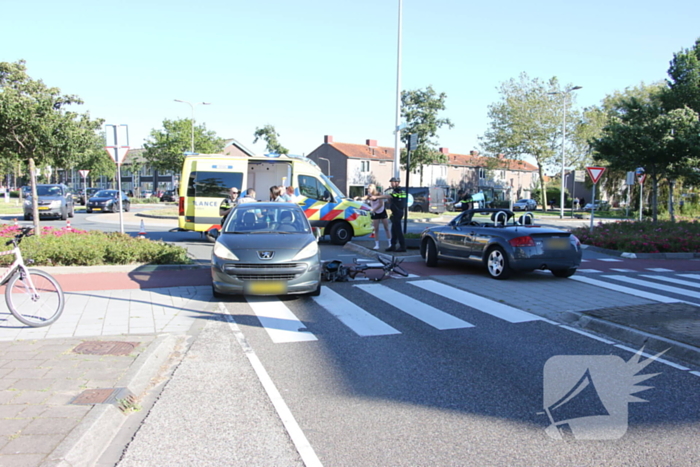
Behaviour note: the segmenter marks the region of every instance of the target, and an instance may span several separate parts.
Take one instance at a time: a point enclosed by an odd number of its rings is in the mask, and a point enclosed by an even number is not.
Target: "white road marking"
[[[465,291],[460,289],[431,280],[421,280],[408,282],[410,284],[459,303],[512,323],[528,322],[533,321],[543,321],[542,317],[521,310]]]
[[[700,275],[696,274],[680,274],[677,276],[681,277],[693,279],[700,280]]]
[[[220,313],[226,317],[236,339],[244,352],[274,407],[284,426],[301,457],[305,467],[322,467],[322,464],[283,398],[255,352],[248,342],[237,324],[226,308],[220,301],[218,305]]]
[[[623,260],[618,259],[614,258],[598,258],[599,261],[610,262],[622,262]]]
[[[469,323],[413,298],[398,292],[388,287],[378,284],[362,285],[354,286],[393,306],[433,327],[439,330],[469,328],[475,325]]]
[[[573,280],[608,289],[615,291],[632,295],[647,299],[664,303],[671,303],[684,302],[681,300],[672,298],[657,294],[652,293],[637,289],[627,287],[581,276],[576,275],[569,278]]]
[[[669,361],[665,359],[661,358],[656,358],[656,361],[667,365],[677,369],[685,371],[689,370],[689,368]],[[615,347],[631,352],[636,354],[639,351],[621,344],[615,344]],[[655,356],[646,352],[641,352],[641,355],[648,358],[652,358]]]
[[[371,336],[388,335],[401,334],[398,330],[385,323],[347,299],[332,290],[328,287],[322,287],[321,295],[317,297],[313,297],[313,300],[325,309],[353,331],[362,337]]]
[[[624,273],[636,272],[635,270],[627,269],[625,269],[611,268],[611,271],[614,271]]]
[[[690,371],[690,373],[696,376],[700,377],[700,371]]]
[[[700,298],[700,293],[688,290],[647,281],[624,276],[620,276],[606,275],[605,278],[621,281],[647,288],[656,289],[680,295],[696,298]]]
[[[580,273],[602,273],[603,271],[598,270],[594,269],[578,269],[577,272]]]
[[[584,336],[597,340],[606,344],[614,344],[614,342],[597,336],[593,334],[586,332],[576,328],[565,325],[561,325],[560,327],[571,331]]]
[[[700,288],[700,283],[687,281],[682,280],[675,277],[660,276],[654,275],[643,275],[641,276],[657,280],[663,281],[670,282],[677,285],[682,285],[694,288]]]
[[[283,343],[307,341],[314,341],[318,339],[311,333],[305,330],[305,325],[299,320],[296,317],[287,306],[276,297],[266,297],[246,296],[246,299],[257,316],[260,322],[274,343]]]
[[[674,270],[662,268],[645,268],[646,270],[654,272],[675,272]]]

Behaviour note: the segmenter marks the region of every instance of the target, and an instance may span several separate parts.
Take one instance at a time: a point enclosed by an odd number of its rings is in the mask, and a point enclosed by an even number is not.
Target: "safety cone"
[[[371,232],[370,238],[375,238],[375,236],[374,231],[372,234]]]
[[[18,222],[16,218],[14,220],[14,226],[16,227],[18,226]]]
[[[146,234],[146,232],[144,222],[145,221],[141,220],[139,233],[138,234],[138,238],[145,238]]]
[[[70,219],[67,219],[66,224],[66,230],[69,230],[70,232],[71,228]]]

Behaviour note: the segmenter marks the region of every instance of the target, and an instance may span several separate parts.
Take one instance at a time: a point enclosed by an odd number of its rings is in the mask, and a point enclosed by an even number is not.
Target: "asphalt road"
[[[378,283],[366,281],[327,284],[319,298],[232,298],[212,305],[217,313],[191,336],[195,342],[127,450],[120,465],[301,465],[300,450],[307,465],[348,466],[422,466],[699,465],[700,370],[671,359],[635,366],[634,350],[613,338],[578,332],[546,317],[586,308],[645,304],[668,297],[700,304],[699,281],[692,278],[696,263],[684,262],[686,269],[660,267],[674,263],[626,261],[586,251],[581,269],[571,280],[560,280],[547,273],[527,274],[496,282],[477,269],[442,267],[432,275],[418,274],[406,279],[390,278]],[[167,226],[146,221],[148,236],[184,245],[205,262],[212,246],[192,233],[168,232]],[[114,230],[113,215],[101,213],[102,219],[77,213],[73,227]],[[281,414],[259,373],[252,374],[253,354],[289,412]],[[323,243],[324,256],[355,255],[345,249]],[[634,395],[648,402],[633,400],[634,384],[649,388]],[[127,224],[127,232],[138,232],[138,224]],[[656,374],[648,380],[633,375]],[[594,425],[603,418],[609,425]],[[547,428],[564,420],[559,428]]]

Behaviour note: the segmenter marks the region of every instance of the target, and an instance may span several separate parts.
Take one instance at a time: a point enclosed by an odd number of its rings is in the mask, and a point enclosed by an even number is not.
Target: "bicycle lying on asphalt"
[[[349,279],[355,279],[357,275],[362,275],[370,280],[379,281],[388,275],[395,273],[406,278],[409,274],[401,265],[403,259],[392,256],[377,254],[378,263],[371,263],[359,261],[355,257],[351,266],[345,266],[340,260],[334,260],[327,262],[324,266],[323,280],[328,281],[346,281]],[[371,274],[370,271],[381,271],[381,275]]]
[[[50,274],[39,270],[26,268],[19,245],[24,237],[30,236],[31,227],[24,227],[19,234],[12,239],[7,241],[6,245],[14,245],[11,250],[0,252],[0,256],[9,255],[14,255],[15,259],[9,267],[0,278],[0,285],[5,285],[5,295],[6,303],[13,316],[23,324],[34,327],[40,327],[50,325],[58,319],[63,311],[65,302],[64,294],[60,285]]]

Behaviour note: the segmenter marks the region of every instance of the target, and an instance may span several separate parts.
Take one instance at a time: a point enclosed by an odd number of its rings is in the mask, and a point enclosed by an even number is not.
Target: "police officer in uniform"
[[[219,212],[222,217],[221,223],[222,228],[228,215],[233,208],[238,204],[238,200],[239,190],[236,186],[229,189],[229,197],[223,200],[220,206]]]
[[[406,250],[404,237],[401,224],[403,218],[407,195],[399,185],[400,181],[399,178],[393,177],[390,179],[391,191],[386,195],[374,196],[370,197],[371,200],[382,199],[386,199],[390,200],[390,205],[391,215],[390,219],[391,223],[391,245],[384,251],[393,252],[405,252]]]

